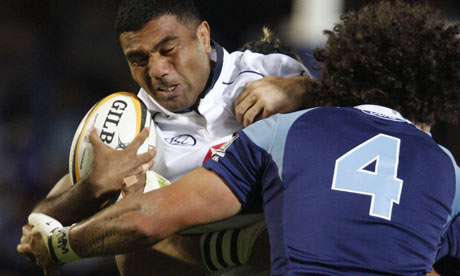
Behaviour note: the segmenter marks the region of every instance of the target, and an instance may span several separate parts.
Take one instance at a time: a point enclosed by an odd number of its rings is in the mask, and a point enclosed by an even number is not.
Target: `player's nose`
[[[149,74],[150,78],[155,78],[153,79],[161,80],[165,78],[171,71],[171,66],[167,60],[166,58],[158,57],[151,57],[149,60]]]

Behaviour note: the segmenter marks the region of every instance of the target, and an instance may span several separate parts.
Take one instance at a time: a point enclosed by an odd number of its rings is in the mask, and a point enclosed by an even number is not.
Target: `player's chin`
[[[161,105],[170,111],[175,112],[180,112],[189,109],[194,104],[189,104],[185,102],[179,97],[173,97],[175,98],[171,98],[166,101],[163,101],[163,103],[160,102]]]

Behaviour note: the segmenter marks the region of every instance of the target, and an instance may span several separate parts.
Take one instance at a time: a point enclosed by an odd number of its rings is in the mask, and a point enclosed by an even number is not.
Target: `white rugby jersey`
[[[202,93],[198,108],[199,113],[193,110],[180,113],[174,113],[167,110],[159,104],[142,88],[137,96],[144,102],[148,109],[152,113],[152,117],[156,124],[156,140],[157,154],[155,158],[155,163],[152,169],[172,182],[194,169],[201,166],[206,157],[211,157],[211,148],[217,148],[229,139],[234,132],[243,127],[236,119],[234,109],[236,100],[244,88],[245,83],[260,79],[265,76],[271,75],[288,77],[308,74],[307,68],[296,60],[286,55],[276,53],[267,55],[247,51],[243,52],[237,51],[230,54],[218,44],[213,41],[213,49],[210,55],[211,60],[216,62],[211,84],[209,88]]]

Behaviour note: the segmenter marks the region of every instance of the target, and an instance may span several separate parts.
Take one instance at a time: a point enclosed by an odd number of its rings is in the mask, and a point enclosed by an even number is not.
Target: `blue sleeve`
[[[249,206],[256,200],[260,199],[260,185],[257,184],[263,170],[263,166],[266,154],[264,150],[256,145],[241,131],[235,134],[231,140],[224,145],[215,153],[211,159],[204,163],[204,167],[215,172],[222,178],[241,202],[243,209]]]
[[[298,118],[311,109],[287,114],[278,114],[257,122],[248,127],[236,133],[232,139],[221,147],[204,165],[204,167],[213,171],[222,177],[238,198],[244,208],[254,201],[260,199],[261,191],[261,182],[264,174],[264,170],[268,165],[269,162],[274,162],[279,170],[280,179],[283,166],[284,148],[287,134],[291,126]]]
[[[442,238],[440,248],[436,260],[438,260],[446,256],[454,257],[460,260],[460,218],[459,220],[460,212],[460,169],[451,153],[445,148],[441,147],[451,159],[454,167],[456,180],[456,186],[454,198],[452,205],[452,211],[448,218],[446,228],[446,232]]]
[[[441,246],[438,253],[436,260],[437,261],[443,257],[447,256],[454,257],[460,260],[460,223],[459,214],[452,219],[446,232],[442,238],[441,242]]]

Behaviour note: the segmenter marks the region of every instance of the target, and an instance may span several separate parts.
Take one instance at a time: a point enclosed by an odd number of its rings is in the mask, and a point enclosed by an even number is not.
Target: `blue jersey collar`
[[[213,49],[209,55],[211,61],[215,62],[214,71],[213,69],[212,76],[212,80],[208,87],[201,93],[198,100],[203,98],[212,90],[220,75],[222,70],[224,53],[223,49],[219,44],[212,40],[211,41],[211,45]],[[183,113],[190,112],[194,109],[188,108],[183,110],[175,112],[176,113]]]

